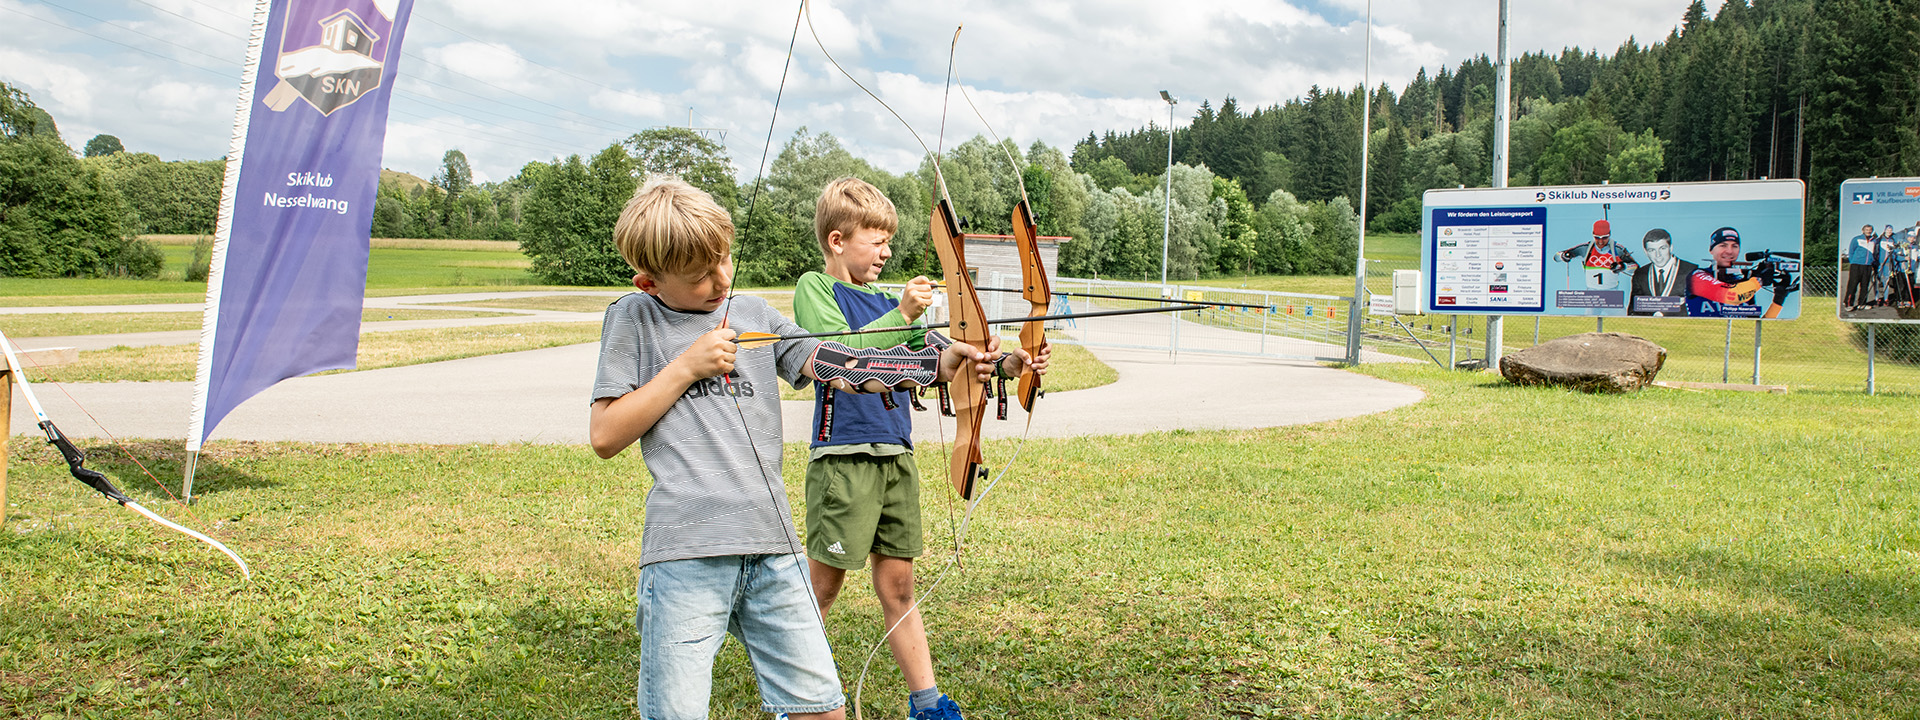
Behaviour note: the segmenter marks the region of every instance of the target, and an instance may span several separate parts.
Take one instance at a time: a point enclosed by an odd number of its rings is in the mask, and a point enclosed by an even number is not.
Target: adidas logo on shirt
[[[836,541],[827,548],[828,551],[837,555],[844,555],[845,553],[841,543]]]

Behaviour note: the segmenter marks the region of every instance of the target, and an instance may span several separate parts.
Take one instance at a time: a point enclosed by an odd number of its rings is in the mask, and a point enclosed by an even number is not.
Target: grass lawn
[[[531,262],[510,243],[482,241],[383,240],[376,240],[369,256],[368,296],[420,294],[430,292],[468,292],[491,289],[557,289],[535,285],[526,271]],[[200,303],[206,299],[206,283],[183,281],[191,255],[192,237],[158,235],[156,244],[165,261],[160,280],[54,278],[50,279],[0,278],[0,307],[175,303]]]
[[[0,328],[11,338],[130,333],[201,329],[204,315],[198,312],[79,313],[0,314]],[[446,319],[501,316],[509,313],[477,311],[404,308],[400,309],[364,309],[362,315],[362,322],[377,322],[393,320]]]
[[[601,324],[596,321],[523,323],[367,333],[360,336],[356,370],[369,370],[599,341]],[[36,382],[192,381],[199,352],[197,344],[112,348],[79,352],[78,362],[53,367],[30,368],[29,380]],[[1109,384],[1117,380],[1117,373],[1083,348],[1064,344],[1055,346],[1055,356],[1045,385],[1049,392],[1063,392]],[[812,399],[812,390],[796,390],[782,383],[783,399]]]
[[[367,370],[598,341],[601,325],[597,322],[546,322],[395,331],[362,334],[358,348],[356,369]],[[196,344],[115,348],[80,352],[76,363],[45,368],[33,368],[30,381],[44,382],[193,381],[199,348]]]
[[[1485,375],[1381,364],[1365,371],[1425,389],[1425,402],[1379,415],[1277,430],[1033,440],[973,520],[964,563],[924,608],[942,685],[976,718],[1588,717],[1739,718],[1914,717],[1920,710],[1920,522],[1909,467],[1920,430],[1884,418],[1912,410],[1905,399],[1812,393],[1779,396],[1654,390],[1613,398],[1509,387]],[[23,717],[629,717],[638,643],[631,626],[646,470],[634,453],[600,462],[583,446],[376,446],[213,442],[201,465],[194,518],[164,499],[115,448],[90,444],[90,457],[137,497],[228,542],[254,565],[255,581],[243,584],[222,556],[115,507],[73,480],[43,441],[14,438],[9,517],[0,538],[0,705]],[[865,577],[853,577],[827,624],[848,684],[882,629]],[[761,720],[745,656],[729,641],[716,666],[714,717]],[[925,586],[951,546],[949,492],[926,492]],[[865,690],[869,715],[896,717],[905,692],[883,652]],[[131,442],[125,447],[170,484],[180,476],[179,443]],[[798,509],[804,449],[787,449],[788,496]],[[986,444],[990,466],[1014,454],[1015,440]],[[923,450],[922,473],[939,478],[945,458]]]

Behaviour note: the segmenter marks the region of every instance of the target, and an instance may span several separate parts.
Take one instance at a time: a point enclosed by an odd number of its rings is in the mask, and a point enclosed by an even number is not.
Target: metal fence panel
[[[1872,385],[1877,392],[1920,393],[1920,326],[1840,322],[1834,312],[1837,267],[1809,267],[1802,281],[1802,317],[1789,321],[1695,319],[1506,317],[1501,351],[1514,352],[1555,338],[1597,330],[1628,333],[1652,340],[1669,350],[1661,380],[1782,385],[1798,391],[1860,392]],[[1176,314],[1057,321],[1050,326],[1052,340],[1085,345],[1344,363],[1348,314],[1353,297],[1215,287],[1200,283],[1169,284],[1164,297],[1158,283],[1060,277],[1052,281],[1055,292],[1079,294],[1056,298],[1052,313],[1125,309],[1183,302],[1232,303],[1226,306]],[[1445,315],[1368,315],[1361,297],[1361,362],[1430,362],[1452,367],[1484,365],[1486,317]],[[1417,263],[1368,262],[1368,294],[1390,294],[1392,270],[1417,268]],[[983,292],[981,298],[990,317],[1024,315],[1027,307],[1015,294]],[[1019,279],[995,272],[980,280],[985,287],[1012,287]],[[1018,326],[1006,325],[1000,332],[1014,334]],[[1869,363],[1867,345],[1874,345],[1874,361]]]

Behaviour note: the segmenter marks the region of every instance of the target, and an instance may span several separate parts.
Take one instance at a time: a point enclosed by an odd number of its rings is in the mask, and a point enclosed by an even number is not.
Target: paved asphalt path
[[[419,365],[285,380],[244,403],[221,422],[211,439],[276,440],[332,442],[584,444],[597,345],[585,344]],[[1055,335],[1082,335],[1096,342],[1161,346],[1160,351],[1093,347],[1094,354],[1119,372],[1119,381],[1103,387],[1047,395],[1037,407],[1030,434],[1039,437],[1149,433],[1177,429],[1261,428],[1309,423],[1381,412],[1421,400],[1420,390],[1324,366],[1312,361],[1183,352],[1172,356],[1164,348],[1176,322],[1182,347],[1233,351],[1258,342],[1257,336],[1154,315],[1090,320]],[[65,432],[74,437],[185,438],[192,388],[189,382],[41,384],[35,391]],[[573,320],[596,314],[519,310],[513,317],[422,321],[430,326]],[[787,441],[805,441],[812,423],[810,402],[784,402],[784,433]],[[986,420],[984,431],[988,438],[1019,437],[1027,428],[1027,416],[1013,402],[1008,421]],[[931,411],[916,416],[915,436],[924,442],[952,436],[952,422]],[[487,293],[468,296],[369,299],[369,307],[556,293]],[[20,339],[25,348],[65,345],[105,347],[129,336]],[[16,391],[11,427],[15,433],[31,432],[33,418]],[[1290,340],[1289,355],[1338,356],[1339,348]],[[196,331],[162,339],[162,345],[196,341]],[[367,323],[363,331],[381,331],[402,321]]]

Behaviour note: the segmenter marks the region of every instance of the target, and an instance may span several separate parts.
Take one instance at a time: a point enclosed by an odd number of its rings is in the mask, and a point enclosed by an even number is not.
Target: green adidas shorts
[[[888,456],[875,456],[863,454],[826,455],[810,461],[806,475],[807,523],[806,545],[809,558],[837,568],[853,570],[863,567],[869,553],[902,558],[918,557],[923,550],[918,470],[911,452]]]

